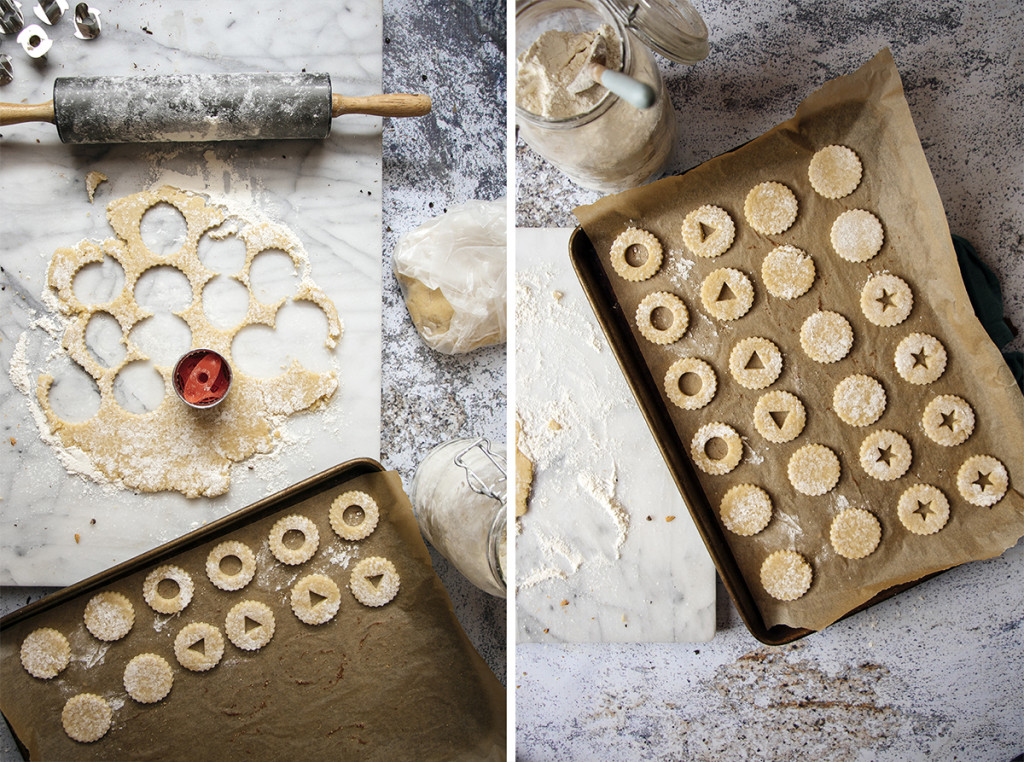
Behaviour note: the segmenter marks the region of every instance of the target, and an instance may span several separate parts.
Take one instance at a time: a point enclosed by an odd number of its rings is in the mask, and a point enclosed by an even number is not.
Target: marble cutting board
[[[516,594],[518,642],[689,642],[710,640],[715,630],[715,570],[589,306],[568,259],[569,230],[517,229],[516,375],[517,415],[523,427],[522,440],[537,464],[529,512],[518,521],[516,541]]]
[[[0,418],[4,453],[0,461],[0,585],[62,585],[72,583],[349,458],[380,455],[381,119],[349,115],[334,120],[331,136],[325,141],[79,146],[61,145],[52,124],[16,125],[0,129],[2,309],[0,316]],[[335,303],[345,331],[332,356],[318,348],[314,330],[286,350],[293,356],[339,367],[339,389],[325,410],[293,416],[284,427],[284,446],[275,458],[254,458],[234,468],[229,493],[216,498],[187,499],[176,493],[142,494],[102,488],[66,471],[40,436],[24,395],[15,389],[8,373],[18,340],[28,332],[26,353],[33,375],[46,368],[56,344],[34,322],[47,314],[40,298],[50,257],[57,247],[112,236],[104,211],[108,201],[165,184],[211,194],[288,228],[298,236],[312,263],[311,277]],[[345,3],[288,4],[260,9],[248,5],[180,2],[147,3],[115,2],[101,8],[102,33],[92,42],[74,38],[73,8],[48,33],[55,41],[45,61],[35,63],[8,37],[3,49],[12,56],[15,80],[0,90],[1,101],[34,103],[50,100],[55,76],[118,75],[251,71],[328,71],[335,92],[359,96],[380,92],[382,57],[380,0]],[[83,177],[93,169],[108,176],[90,205]],[[30,3],[25,3],[26,23],[35,22]],[[292,273],[278,271],[275,277],[288,280]]]

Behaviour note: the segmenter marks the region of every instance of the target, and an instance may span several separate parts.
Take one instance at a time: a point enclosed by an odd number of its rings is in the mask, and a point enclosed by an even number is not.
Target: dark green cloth
[[[962,277],[971,303],[976,315],[994,343],[1001,349],[1015,338],[1005,317],[1000,284],[996,275],[982,262],[972,244],[960,236],[952,235],[952,239]],[[1003,352],[1003,356],[1019,387],[1024,391],[1024,353],[1015,352]]]

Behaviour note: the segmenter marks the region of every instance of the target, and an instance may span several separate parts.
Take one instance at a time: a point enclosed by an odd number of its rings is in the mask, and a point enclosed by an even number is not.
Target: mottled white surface
[[[715,626],[715,570],[710,558],[656,446],[567,258],[570,229],[519,229],[516,240],[517,265],[516,403],[526,442],[537,445],[530,453],[536,463],[528,513],[518,520],[521,529],[516,538],[517,583],[516,616],[517,642],[685,642],[710,640]]]

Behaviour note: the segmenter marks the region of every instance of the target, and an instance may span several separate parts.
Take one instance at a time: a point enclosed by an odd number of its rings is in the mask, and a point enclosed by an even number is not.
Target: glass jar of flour
[[[651,49],[682,63],[694,63],[707,56],[707,28],[687,0],[517,0],[516,21],[517,66],[516,113],[521,136],[534,150],[583,187],[610,193],[635,187],[660,172],[671,154],[675,135],[675,115]],[[654,106],[641,110],[588,79],[584,64],[594,59],[613,71],[620,71],[654,88]]]
[[[506,580],[505,575],[507,551],[506,502],[507,498],[505,447],[501,443],[493,446],[484,438],[466,438],[449,441],[432,449],[417,468],[411,489],[417,522],[424,537],[472,583],[486,592],[499,597],[506,597]]]

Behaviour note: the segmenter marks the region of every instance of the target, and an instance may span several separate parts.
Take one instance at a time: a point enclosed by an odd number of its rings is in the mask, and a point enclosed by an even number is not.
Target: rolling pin
[[[230,74],[185,74],[137,77],[60,77],[54,81],[53,100],[42,104],[0,104],[0,126],[28,122],[53,122],[63,143],[203,142],[270,139],[323,139],[329,135],[333,116],[352,113],[399,117],[429,114],[431,103],[429,96],[417,94],[394,94],[363,97],[346,97],[333,93],[329,75],[320,73],[234,73]]]

